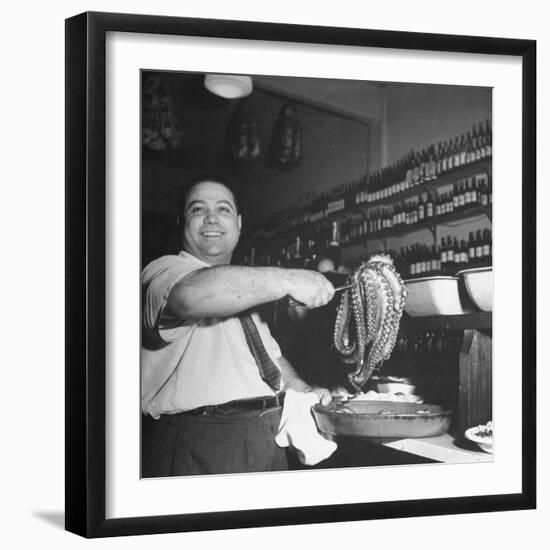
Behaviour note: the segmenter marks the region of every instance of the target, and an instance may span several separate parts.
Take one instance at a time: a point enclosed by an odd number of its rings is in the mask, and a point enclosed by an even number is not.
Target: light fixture
[[[207,89],[212,93],[219,96],[230,99],[240,98],[247,96],[251,93],[253,88],[252,84],[252,80],[250,76],[244,76],[224,74],[207,74],[205,77],[204,84]]]

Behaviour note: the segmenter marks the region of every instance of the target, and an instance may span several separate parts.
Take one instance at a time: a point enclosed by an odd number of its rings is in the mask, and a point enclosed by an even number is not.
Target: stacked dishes
[[[415,317],[438,315],[459,315],[478,310],[485,312],[492,312],[493,290],[493,266],[488,266],[459,271],[456,276],[437,276],[405,280],[408,294],[405,306],[405,310],[410,316]]]

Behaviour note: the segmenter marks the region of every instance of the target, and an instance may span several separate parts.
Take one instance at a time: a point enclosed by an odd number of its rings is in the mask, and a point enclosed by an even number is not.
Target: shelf
[[[434,180],[415,186],[386,198],[368,203],[352,204],[339,211],[331,213],[316,221],[292,225],[288,220],[282,221],[285,226],[279,229],[260,230],[268,235],[254,237],[254,232],[247,238],[248,242],[260,246],[265,243],[272,246],[274,241],[290,241],[298,234],[302,239],[315,238],[315,234],[322,228],[329,226],[332,221],[343,221],[352,214],[366,215],[367,211],[377,207],[396,203],[429,191],[434,191],[453,183],[461,179],[478,173],[490,172],[492,157],[483,159],[448,172]],[[367,240],[381,239],[406,234],[421,228],[432,228],[436,225],[441,225],[479,214],[485,214],[491,219],[491,209],[479,207],[458,212],[436,219],[435,217],[416,224],[392,229],[369,236]],[[355,198],[357,191],[352,193],[346,193],[338,197],[333,197],[326,199],[328,203],[343,198],[346,204]],[[365,235],[356,238],[342,246],[349,246],[365,240]],[[307,212],[311,207],[304,206],[300,210],[301,214]]]
[[[375,233],[368,233],[361,235],[341,244],[342,248],[350,247],[366,241],[377,240],[384,240],[390,238],[412,233],[419,230],[426,229],[430,229],[433,234],[435,226],[443,226],[458,221],[466,220],[478,216],[485,215],[491,220],[491,209],[483,207],[475,207],[455,212],[438,217],[434,217],[409,225],[402,225],[398,227],[380,231]]]
[[[399,202],[418,195],[418,194],[429,191],[434,191],[440,188],[456,182],[460,179],[476,174],[490,171],[492,162],[492,156],[449,171],[435,179],[415,186],[385,198],[370,202],[364,202],[355,206],[360,207],[364,207],[373,208]]]
[[[483,312],[477,313],[458,315],[447,315],[420,317],[411,317],[407,315],[403,316],[400,327],[400,335],[414,334],[420,332],[425,332],[440,330],[455,330],[478,329],[492,329],[492,312]]]

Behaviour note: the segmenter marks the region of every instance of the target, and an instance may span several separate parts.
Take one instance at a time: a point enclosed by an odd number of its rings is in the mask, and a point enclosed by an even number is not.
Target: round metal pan
[[[443,434],[449,429],[452,412],[437,405],[403,402],[381,401],[335,401],[328,406],[316,405],[311,408],[319,431],[332,436],[347,436],[376,439],[417,438],[431,437]]]

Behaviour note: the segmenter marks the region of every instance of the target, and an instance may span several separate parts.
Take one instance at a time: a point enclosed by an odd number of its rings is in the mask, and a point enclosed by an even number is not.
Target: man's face
[[[237,212],[235,200],[231,191],[223,184],[211,181],[205,181],[195,185],[191,190],[187,198],[183,213],[183,233],[182,238],[184,250],[211,265],[219,265],[228,264],[239,239],[241,227],[241,217]]]

